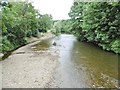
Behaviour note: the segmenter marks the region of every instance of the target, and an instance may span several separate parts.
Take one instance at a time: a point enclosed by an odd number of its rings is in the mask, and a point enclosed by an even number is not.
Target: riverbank
[[[8,57],[11,53],[12,52],[26,45],[40,40],[44,35],[40,35],[40,32],[39,35],[36,37],[32,37],[34,36],[27,38],[26,37],[27,43],[25,45],[19,46],[8,51],[5,52],[7,53],[0,53],[0,61],[3,60]],[[48,34],[48,33],[47,32],[47,34]],[[50,33],[49,32],[49,34],[50,34]],[[46,34],[45,33],[45,35],[46,35]]]
[[[0,53],[0,61],[4,55],[5,54]]]
[[[8,58],[3,61],[0,62],[0,66],[1,64],[3,69],[1,70],[0,71],[2,71],[2,82],[0,82],[0,85],[2,85],[2,88],[43,88],[47,87],[47,86],[51,80],[53,76],[53,74],[57,65],[58,61],[58,55],[59,55],[57,50],[55,48],[54,50],[52,49],[44,51],[34,51],[32,48],[32,46],[38,43],[42,40],[45,40],[54,37],[54,35],[50,34],[46,34],[46,35],[39,39],[35,41],[30,41],[34,43],[31,43],[18,49],[13,52],[12,53]]]

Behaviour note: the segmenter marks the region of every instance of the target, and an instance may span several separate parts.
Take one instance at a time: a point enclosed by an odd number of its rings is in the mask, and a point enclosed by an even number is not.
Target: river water
[[[51,41],[54,42],[52,41],[56,42],[56,46],[51,46],[52,49],[57,48],[60,52],[59,64],[56,70],[54,78],[55,79],[54,84],[55,85],[58,87],[63,88],[95,88],[100,87],[109,88],[113,88],[118,87],[118,55],[115,54],[110,52],[104,51],[100,48],[94,45],[89,43],[81,42],[77,41],[75,36],[72,35],[62,34],[57,37],[51,40],[47,40],[45,44],[51,44]],[[45,45],[48,46],[50,45]]]

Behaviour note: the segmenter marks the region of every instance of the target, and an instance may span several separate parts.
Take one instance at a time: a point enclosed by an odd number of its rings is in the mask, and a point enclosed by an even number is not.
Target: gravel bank
[[[11,54],[8,58],[1,62],[0,61],[0,65],[2,65],[2,68],[0,68],[1,71],[3,71],[2,78],[2,82],[0,82],[0,86],[1,84],[3,88],[45,88],[50,82],[52,78],[56,67],[58,63],[58,59],[59,55],[58,50],[50,50],[42,51],[36,52],[38,51],[33,51],[31,47],[32,46],[38,43],[42,40],[44,40],[53,37],[53,35],[51,34],[47,34],[49,35],[46,35],[35,42],[27,45],[18,49]],[[0,75],[1,77],[1,73]]]

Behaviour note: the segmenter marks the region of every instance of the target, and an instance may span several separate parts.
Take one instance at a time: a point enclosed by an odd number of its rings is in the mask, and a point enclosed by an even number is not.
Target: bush
[[[13,49],[15,47],[11,44],[13,43],[9,43],[11,42],[6,38],[8,37],[3,37],[2,40],[2,50],[4,54],[5,51],[9,51]]]
[[[111,50],[115,52],[116,53],[120,53],[120,39],[116,39],[118,40],[113,40],[115,41],[111,42]]]

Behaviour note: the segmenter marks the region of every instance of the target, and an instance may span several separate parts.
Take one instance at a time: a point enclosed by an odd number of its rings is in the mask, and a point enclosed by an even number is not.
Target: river
[[[56,42],[56,46],[51,46],[50,48],[54,49],[55,48],[59,49],[60,53],[59,64],[56,70],[54,78],[55,80],[54,82],[57,87],[64,88],[87,88],[91,87],[94,88],[100,87],[109,88],[113,88],[118,87],[118,55],[115,54],[110,52],[105,51],[98,47],[94,45],[89,43],[81,42],[77,41],[75,36],[72,35],[62,34],[57,37],[53,39],[52,40],[52,41]],[[47,40],[50,42],[51,40]]]
[[[57,50],[59,54],[58,64],[54,74],[53,79],[49,87],[68,88],[96,88],[100,87],[109,88],[114,88],[118,87],[118,55],[114,54],[115,53],[105,51],[100,48],[99,47],[89,43],[81,42],[77,41],[76,37],[72,35],[64,34],[62,34],[56,37],[45,40],[44,40],[39,43],[34,45],[33,47],[35,47],[34,49],[38,51],[41,50],[51,49],[51,51]],[[30,72],[28,76],[30,75],[33,78],[37,78],[32,76],[36,76],[39,78],[41,74],[39,73],[42,67],[43,68],[49,68],[49,67],[44,65],[47,65],[52,66],[55,64],[48,64],[47,62],[49,61],[49,57],[51,58],[50,60],[54,59],[57,60],[51,56],[51,54],[48,55],[47,52],[46,52],[43,54],[48,56],[45,57],[48,57],[46,64],[39,67],[42,60],[43,61],[45,61],[44,56],[40,56],[41,54],[32,58],[34,57],[29,55],[33,54],[36,52],[31,51],[31,54],[29,50],[29,54],[27,53],[28,48],[27,46],[22,48],[27,48],[18,50],[19,51],[23,50],[23,51],[27,52],[25,53],[19,55],[15,54],[10,58],[14,60],[6,60],[6,62],[4,62],[4,70],[5,76],[4,74],[4,79],[6,79],[6,77],[11,80],[13,79],[14,80],[14,78],[11,78],[8,74],[12,72],[13,73],[10,75],[20,74],[16,72],[19,72],[24,74],[19,76],[22,84],[22,77],[20,76],[24,76],[25,70],[22,69],[28,68],[30,69],[26,72]],[[22,86],[29,86],[29,82]],[[33,82],[31,79],[24,78],[31,82]],[[19,84],[13,83],[13,84],[18,85],[15,87],[20,87]],[[56,42],[55,46],[51,44],[54,42]],[[12,84],[9,85],[10,82],[9,81],[8,85],[10,88]],[[17,79],[14,81],[18,82],[21,82]],[[23,65],[25,62],[26,60],[27,64]],[[38,73],[34,75],[34,71]],[[44,58],[40,60],[39,62],[39,58]],[[19,57],[21,57],[21,60],[19,60]],[[35,68],[37,65],[39,68]],[[29,64],[31,65],[29,68]],[[19,68],[19,70],[17,69],[15,68]],[[38,61],[37,63],[34,62]],[[14,57],[15,55],[16,59]],[[27,59],[24,58],[27,57]],[[38,60],[35,59],[37,58]],[[13,66],[14,64],[14,68]],[[32,71],[32,75],[31,73]]]

